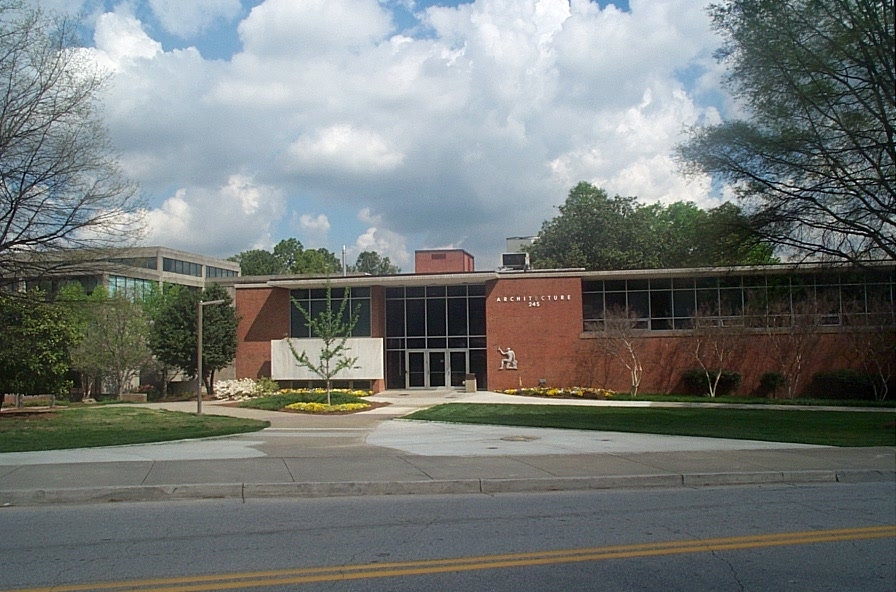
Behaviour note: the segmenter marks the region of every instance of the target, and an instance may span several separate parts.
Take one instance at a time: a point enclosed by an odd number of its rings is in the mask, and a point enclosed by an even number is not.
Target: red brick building
[[[798,318],[802,301],[826,302],[807,338],[802,373],[804,386],[815,371],[855,366],[858,362],[848,346],[848,335],[855,330],[851,319],[871,317],[872,309],[883,304],[890,313],[883,329],[893,336],[894,266],[892,262],[861,270],[816,265],[597,272],[577,270],[521,270],[473,271],[473,257],[461,250],[418,252],[416,274],[372,276],[241,278],[233,281],[239,324],[236,377],[272,377],[282,383],[311,383],[315,377],[294,363],[285,340],[291,338],[298,349],[320,351],[294,301],[313,313],[326,306],[328,280],[335,308],[344,296],[361,313],[350,343],[360,368],[338,375],[337,382],[372,390],[463,387],[469,374],[476,376],[479,389],[499,390],[542,385],[553,387],[588,386],[628,391],[631,381],[628,369],[606,347],[608,314],[621,307],[631,312],[643,371],[641,392],[680,391],[683,371],[695,367],[693,319],[697,311],[710,311],[716,326],[743,327],[746,311],[761,302],[782,333],[782,318]],[[755,391],[764,372],[779,371],[780,362],[773,354],[774,333],[753,327],[724,369],[742,373],[741,394]],[[771,308],[773,302],[785,304],[783,308]]]

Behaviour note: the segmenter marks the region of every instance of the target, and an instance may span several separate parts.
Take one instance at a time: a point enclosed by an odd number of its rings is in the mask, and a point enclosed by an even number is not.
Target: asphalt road
[[[279,590],[513,590],[658,590],[719,590],[774,591],[855,590],[892,592],[896,587],[896,492],[891,482],[800,486],[783,485],[663,490],[633,490],[487,495],[360,497],[351,498],[143,503],[0,509],[0,589],[141,590],[190,591],[236,589]]]

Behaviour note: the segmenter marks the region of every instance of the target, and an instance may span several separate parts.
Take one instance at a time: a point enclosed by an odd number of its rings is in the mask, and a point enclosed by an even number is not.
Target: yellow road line
[[[769,547],[892,537],[896,536],[896,524],[888,526],[840,529],[650,543],[456,558],[343,566],[322,567],[139,580],[20,589],[15,592],[83,592],[93,590],[139,590],[143,592],[198,592],[319,582],[404,576],[590,561]]]

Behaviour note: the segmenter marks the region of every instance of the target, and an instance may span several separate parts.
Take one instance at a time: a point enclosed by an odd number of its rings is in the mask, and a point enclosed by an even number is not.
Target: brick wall
[[[692,354],[692,343],[687,335],[648,335],[640,347],[643,372],[640,393],[652,393],[687,392],[681,376],[685,371],[699,366]],[[583,339],[579,363],[575,373],[577,385],[598,387],[623,392],[629,392],[631,382],[628,370],[617,360],[600,348],[597,339]],[[807,351],[797,390],[799,394],[810,385],[813,374],[823,371],[846,368],[860,369],[851,353],[846,335],[833,330],[815,335]],[[742,382],[735,393],[742,395],[762,395],[759,382],[764,373],[781,371],[772,354],[773,349],[767,336],[756,334],[746,338],[738,354],[733,357],[727,369],[742,374]],[[783,386],[777,395],[784,396]]]
[[[270,340],[288,338],[290,322],[289,315],[290,303],[289,290],[281,288],[258,287],[260,288],[241,288],[236,290],[236,310],[240,320],[237,331],[238,346],[235,366],[237,378],[258,378],[271,375],[271,351]]]
[[[490,390],[502,390],[522,386],[537,386],[542,378],[553,386],[573,386],[581,343],[579,338],[583,321],[581,295],[581,284],[578,278],[522,278],[518,279],[501,279],[487,285],[486,308],[488,383]],[[499,370],[503,357],[499,349],[513,348],[518,362],[518,370]]]
[[[447,250],[427,250],[415,252],[415,273],[419,274],[436,273],[449,273],[474,272],[474,258],[468,253],[459,249]]]
[[[550,387],[590,386],[628,393],[631,382],[629,370],[617,359],[600,347],[599,339],[584,335],[580,283],[577,278],[501,279],[488,285],[486,302],[488,385],[491,390],[538,386],[541,379]],[[682,376],[685,371],[698,365],[692,353],[693,344],[688,335],[662,332],[648,333],[639,345],[643,370],[640,392],[685,392]],[[807,352],[798,388],[799,393],[810,385],[813,373],[840,368],[858,368],[848,346],[848,338],[835,328],[813,336]],[[737,394],[760,395],[759,382],[764,373],[781,371],[772,354],[773,349],[767,336],[756,334],[747,337],[727,369],[739,372],[743,378]],[[503,357],[497,347],[514,349],[518,362],[518,370],[499,370]]]

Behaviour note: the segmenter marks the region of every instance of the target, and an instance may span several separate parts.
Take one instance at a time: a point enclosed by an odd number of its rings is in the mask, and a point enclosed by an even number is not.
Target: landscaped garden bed
[[[283,389],[278,392],[244,400],[239,403],[240,407],[277,411],[322,414],[346,414],[367,410],[387,404],[364,400],[370,393],[366,391],[335,389],[330,391],[330,405],[327,404],[327,392],[323,389]]]

